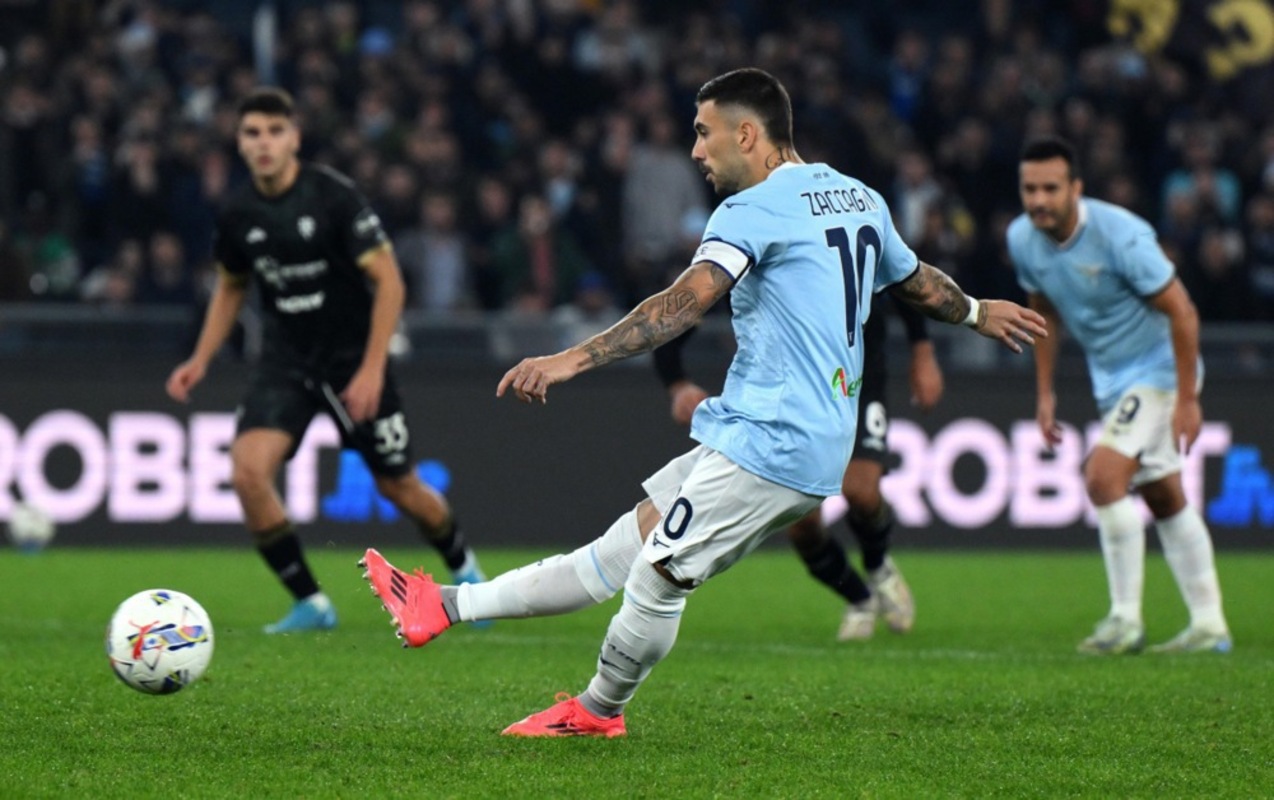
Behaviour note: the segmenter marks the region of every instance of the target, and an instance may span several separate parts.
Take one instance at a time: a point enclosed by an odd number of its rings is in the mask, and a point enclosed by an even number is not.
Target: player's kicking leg
[[[576,610],[607,600],[619,591],[642,545],[638,518],[642,513],[649,517],[647,528],[659,517],[647,500],[618,519],[601,537],[569,554],[554,556],[503,574],[491,581],[453,586],[439,585],[418,569],[411,575],[390,565],[375,549],[369,549],[360,563],[373,589],[393,618],[407,646],[418,647],[426,644],[456,622],[477,622],[494,619],[554,615]]]
[[[366,569],[364,576],[371,584],[373,593],[381,599],[384,607],[391,615],[396,626],[398,637],[404,640],[404,647],[419,647],[431,641],[451,626],[453,621],[445,609],[439,587],[430,576],[417,569],[411,576],[391,565],[376,549],[368,549],[358,564]]]

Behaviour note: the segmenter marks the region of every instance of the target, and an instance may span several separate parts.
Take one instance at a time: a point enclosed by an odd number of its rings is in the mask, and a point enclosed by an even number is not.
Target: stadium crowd
[[[694,92],[711,75],[746,64],[768,69],[793,88],[799,152],[883,188],[908,244],[976,295],[1021,298],[1005,253],[1003,230],[1019,209],[1015,171],[1020,145],[1031,134],[1058,132],[1079,145],[1088,194],[1127,206],[1153,222],[1205,320],[1274,320],[1274,114],[1184,61],[1144,54],[1110,36],[1104,2],[986,0],[975,5],[916,0],[833,11],[835,4],[757,0],[405,0],[258,3],[254,0],[5,0],[0,14],[0,301],[198,304],[210,285],[212,224],[217,204],[246,174],[235,150],[236,100],[257,83],[281,85],[296,95],[304,137],[303,156],[343,170],[366,192],[393,237],[415,309],[442,312],[476,309],[605,320],[658,287],[686,264],[715,200],[689,157]]]

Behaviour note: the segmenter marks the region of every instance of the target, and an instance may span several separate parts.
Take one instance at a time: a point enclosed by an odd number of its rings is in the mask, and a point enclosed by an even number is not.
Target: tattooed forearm
[[[694,292],[675,286],[644,301],[619,322],[604,332],[587,340],[580,345],[595,367],[651,350],[674,338],[697,323],[706,309],[701,306]]]
[[[640,353],[649,351],[673,339],[697,323],[706,311],[733,287],[733,278],[723,269],[710,262],[699,262],[687,269],[671,287],[645,300],[611,328],[583,342],[575,348],[583,353],[593,368]]]
[[[963,321],[969,314],[970,304],[966,295],[945,273],[930,265],[921,262],[920,267],[913,276],[897,285],[893,291],[904,300],[918,309],[932,319],[957,324]]]

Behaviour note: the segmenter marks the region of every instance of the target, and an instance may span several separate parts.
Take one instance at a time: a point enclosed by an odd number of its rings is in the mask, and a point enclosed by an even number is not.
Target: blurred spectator
[[[645,139],[631,147],[624,178],[621,221],[627,274],[627,300],[634,303],[668,286],[672,277],[684,270],[696,246],[707,216],[705,181],[689,157],[689,143],[678,147],[675,127],[670,115],[660,112],[648,119]]]
[[[492,265],[499,278],[500,292],[504,306],[516,305],[526,313],[546,313],[556,306],[571,300],[579,277],[590,269],[576,241],[553,221],[550,204],[541,195],[529,195],[521,199],[516,226],[507,227],[497,234],[492,245]]]
[[[992,133],[989,125],[980,118],[970,116],[959,120],[950,135],[942,139],[938,149],[938,158],[942,174],[949,179],[961,201],[966,205],[979,228],[985,228],[994,209],[1001,207],[1011,207],[1017,203],[1017,165],[996,160],[993,155]]]
[[[1242,204],[1240,183],[1234,173],[1218,164],[1218,147],[1214,132],[1200,127],[1188,132],[1182,150],[1182,166],[1169,174],[1163,184],[1163,197],[1165,206],[1169,205],[1174,197],[1184,194],[1192,195],[1198,203],[1200,214],[1205,221],[1223,224],[1235,224],[1238,220]]]
[[[599,270],[623,306],[664,285],[691,252],[712,200],[688,156],[694,93],[705,80],[731,67],[755,63],[804,88],[794,99],[802,152],[885,188],[905,238],[956,271],[997,256],[1004,209],[1016,207],[1016,154],[1030,133],[1057,129],[1079,146],[1087,191],[1160,221],[1161,242],[1192,275],[1215,275],[1223,248],[1211,228],[1240,232],[1256,315],[1274,318],[1274,261],[1265,194],[1274,193],[1274,124],[1249,87],[1212,82],[1169,48],[1150,56],[1105,34],[1099,4],[983,2],[971,11],[960,4],[912,3],[895,6],[771,2],[655,3],[560,0],[411,0],[401,3],[324,0],[274,4],[280,26],[266,75],[257,75],[247,13],[208,13],[224,4],[115,0],[106,3],[32,4],[30,13],[6,16],[0,34],[10,59],[0,73],[0,215],[9,225],[11,254],[35,280],[5,276],[9,294],[65,297],[81,265],[111,264],[162,229],[178,234],[188,267],[207,264],[213,210],[229,188],[247,179],[234,151],[237,97],[271,73],[299,99],[305,157],[343,169],[365,188],[404,248],[426,242],[425,208],[449,196],[455,228],[428,247],[463,251],[463,298],[453,303],[418,282],[413,303],[499,310],[516,298],[539,312],[573,298],[574,277],[565,285],[508,284],[508,269],[532,243],[553,241],[551,261]],[[546,200],[552,214],[547,238],[518,233],[512,217],[524,195]],[[22,212],[32,195],[44,198],[37,216]],[[114,302],[132,295],[121,278]]]
[[[170,132],[168,148],[161,165],[162,186],[165,197],[166,224],[179,238],[183,249],[193,261],[211,256],[212,232],[215,222],[215,204],[224,188],[220,191],[207,185],[208,176],[204,159],[205,147],[201,129],[189,122],[180,123]]]
[[[0,176],[4,181],[4,195],[0,197],[0,210],[11,214],[33,193],[48,190],[46,182],[48,149],[53,140],[51,136],[50,116],[54,111],[50,98],[29,82],[19,79],[10,84],[0,100],[0,146],[5,154],[5,164],[0,165]]]
[[[659,70],[661,55],[656,40],[642,26],[639,18],[638,5],[630,0],[614,0],[602,11],[595,25],[583,29],[576,39],[574,58],[576,67],[586,73],[599,73],[614,84],[620,84],[634,72],[652,74]]]
[[[112,239],[116,241],[124,239],[148,240],[154,231],[168,224],[168,199],[165,195],[160,168],[158,143],[148,134],[142,134],[124,143],[117,154],[118,165],[112,180],[110,214]]]
[[[897,177],[894,183],[890,206],[896,227],[904,240],[914,246],[924,235],[928,211],[941,200],[943,192],[941,186],[933,176],[931,163],[927,155],[917,148],[908,148],[899,155],[897,163]]]
[[[503,302],[502,280],[497,268],[493,250],[498,235],[513,223],[513,196],[509,187],[497,177],[485,176],[478,181],[472,201],[472,208],[464,215],[463,230],[468,242],[467,259],[474,276],[474,285],[480,307],[487,310],[498,309]]]
[[[1201,319],[1205,321],[1244,321],[1252,318],[1251,289],[1247,267],[1244,258],[1244,242],[1237,230],[1210,227],[1202,236],[1192,272],[1183,272],[1182,277],[1198,310]]]
[[[388,234],[393,238],[417,224],[420,218],[420,204],[418,200],[420,189],[418,180],[411,168],[400,163],[389,163],[380,174],[380,180],[372,203]]]
[[[420,204],[417,224],[395,239],[395,249],[410,290],[409,307],[436,312],[450,311],[471,305],[468,297],[470,280],[464,236],[459,227],[456,200],[451,194],[431,193],[425,195]]]
[[[1193,193],[1176,193],[1168,197],[1164,220],[1160,227],[1159,236],[1161,242],[1172,246],[1186,258],[1191,259],[1198,249],[1204,226],[1199,210],[1199,200]],[[1184,265],[1178,262],[1178,268]]]
[[[571,302],[560,306],[553,311],[550,318],[557,329],[560,348],[564,349],[606,330],[625,316],[626,310],[617,305],[608,280],[602,273],[589,272],[580,276]]]
[[[111,260],[94,268],[81,282],[80,293],[83,300],[95,304],[115,308],[131,305],[136,298],[138,284],[145,269],[145,253],[142,243],[134,239],[122,241]]]
[[[197,297],[191,268],[186,259],[185,251],[180,237],[171,231],[161,230],[154,233],[149,241],[148,264],[137,282],[136,301],[140,303],[193,306]]]
[[[10,230],[2,217],[0,217],[0,302],[11,302],[30,299],[31,295],[29,264],[16,247]]]
[[[23,261],[29,266],[31,295],[38,299],[55,301],[76,299],[81,266],[78,255],[71,240],[57,228],[53,210],[47,197],[40,193],[34,193],[28,197],[21,224],[15,235],[15,247]]]
[[[1246,248],[1250,266],[1251,290],[1255,315],[1266,321],[1274,321],[1274,194],[1268,193],[1257,194],[1249,203],[1247,210],[1247,235]]]
[[[927,38],[915,30],[905,30],[897,36],[889,66],[889,84],[890,108],[897,119],[909,124],[915,117],[925,83],[928,67],[929,47]]]
[[[63,172],[58,184],[70,211],[69,231],[82,260],[88,263],[97,263],[106,259],[109,253],[110,233],[107,222],[111,197],[111,160],[100,124],[97,119],[86,115],[77,115],[71,122],[71,150],[62,167]]]

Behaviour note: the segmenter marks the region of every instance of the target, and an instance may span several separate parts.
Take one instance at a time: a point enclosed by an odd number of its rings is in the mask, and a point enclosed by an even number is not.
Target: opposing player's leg
[[[387,373],[376,418],[356,424],[348,416],[333,385],[324,383],[317,386],[321,401],[340,428],[344,444],[358,451],[374,477],[377,490],[416,525],[425,540],[439,552],[457,584],[484,581],[485,576],[472,549],[468,544],[445,497],[419,479],[412,454],[412,435],[392,373]]]
[[[859,545],[868,578],[868,585],[876,600],[878,614],[894,633],[907,633],[913,628],[916,614],[914,599],[910,588],[897,565],[889,554],[894,519],[892,509],[879,491],[884,472],[883,451],[865,447],[861,452],[857,451],[846,470],[842,491],[849,504],[848,525]]]
[[[788,528],[788,537],[811,575],[845,600],[847,605],[837,634],[838,641],[863,641],[871,638],[874,632],[877,614],[877,603],[867,584],[849,562],[843,546],[821,523],[820,509],[816,509]]]
[[[231,446],[232,484],[242,506],[246,524],[263,559],[294,598],[294,606],[284,618],[265,628],[268,634],[333,628],[336,623],[336,614],[329,599],[322,592],[304,557],[300,539],[287,518],[285,508],[275,488],[275,476],[295,445],[295,439],[285,431],[254,427],[239,434]]]
[[[462,533],[449,504],[442,495],[422,481],[414,471],[397,476],[375,475],[375,481],[378,491],[414,522],[426,540],[437,549],[450,570],[455,584],[476,583],[486,580],[476,555]]]

